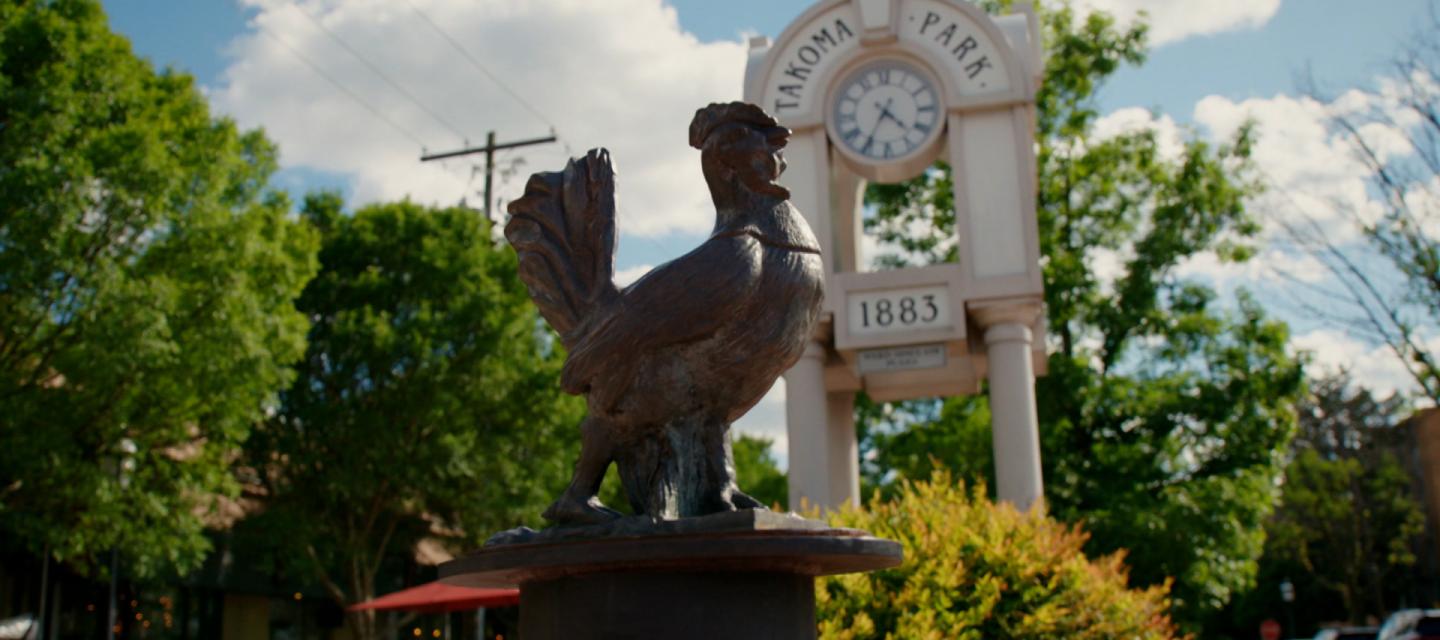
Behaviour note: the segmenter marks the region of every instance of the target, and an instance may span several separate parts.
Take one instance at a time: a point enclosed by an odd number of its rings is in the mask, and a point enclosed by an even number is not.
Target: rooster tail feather
[[[563,172],[537,173],[530,178],[523,197],[512,202],[508,208],[512,217],[505,227],[505,236],[519,256],[519,275],[543,316],[558,333],[567,348],[573,348],[578,337],[575,333],[593,309],[607,305],[619,294],[613,282],[614,254],[617,244],[615,224],[614,170],[608,151],[594,148],[583,158],[570,160]]]

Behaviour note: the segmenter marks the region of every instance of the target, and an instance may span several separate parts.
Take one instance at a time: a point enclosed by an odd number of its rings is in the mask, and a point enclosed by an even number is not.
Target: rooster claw
[[[542,517],[546,520],[557,525],[578,525],[601,524],[623,517],[621,513],[603,505],[597,497],[591,497],[583,501],[567,496],[562,495],[542,513]]]
[[[731,504],[737,509],[750,509],[768,511],[768,507],[751,496],[736,489],[732,491],[730,498]]]

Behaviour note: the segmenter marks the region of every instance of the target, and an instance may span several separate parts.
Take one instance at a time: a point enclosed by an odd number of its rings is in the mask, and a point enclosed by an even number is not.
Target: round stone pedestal
[[[556,639],[567,638],[675,638],[698,639],[769,638],[815,638],[814,577],[772,572],[694,572],[664,571],[651,573],[607,572],[523,583],[520,610],[521,638]]]
[[[902,555],[899,543],[874,538],[862,531],[813,527],[784,529],[784,517],[757,511],[746,527],[734,513],[715,520],[716,527],[697,526],[667,527],[659,522],[655,534],[589,538],[560,537],[556,540],[494,545],[440,566],[441,581],[462,586],[520,586],[520,636],[526,640],[634,638],[638,639],[815,638],[814,577],[872,570],[899,565]],[[790,516],[791,521],[819,524]]]

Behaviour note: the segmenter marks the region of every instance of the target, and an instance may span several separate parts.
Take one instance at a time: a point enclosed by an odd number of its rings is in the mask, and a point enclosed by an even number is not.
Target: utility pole
[[[488,132],[485,146],[423,155],[419,158],[422,162],[463,156],[483,152],[485,156],[486,168],[484,190],[484,212],[487,218],[492,223],[496,222],[492,211],[493,201],[492,194],[494,167],[494,155],[496,151],[513,148],[555,142],[556,138],[554,134],[544,137],[497,144],[494,130]]]

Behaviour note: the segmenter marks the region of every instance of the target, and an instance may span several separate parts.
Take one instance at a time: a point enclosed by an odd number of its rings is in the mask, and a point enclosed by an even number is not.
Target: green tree
[[[1047,503],[1054,517],[1080,523],[1093,534],[1086,549],[1103,554],[1126,548],[1136,584],[1158,585],[1173,577],[1177,618],[1192,631],[1253,579],[1284,453],[1293,429],[1293,403],[1301,389],[1301,368],[1287,350],[1287,328],[1266,318],[1256,303],[1242,294],[1234,305],[1222,305],[1210,288],[1177,275],[1185,261],[1209,253],[1229,261],[1248,257],[1245,241],[1258,230],[1243,204],[1255,190],[1248,159],[1252,134],[1247,128],[1219,147],[1192,137],[1175,158],[1164,156],[1153,131],[1137,131],[1103,139],[1094,136],[1096,89],[1121,65],[1143,62],[1145,27],[1118,28],[1109,17],[1095,12],[1081,21],[1065,6],[1042,14],[1049,58],[1038,105],[1039,171],[1038,218],[1051,346],[1047,375],[1037,385]],[[987,406],[983,399],[956,397],[939,406],[873,407],[861,411],[862,431],[879,464],[869,469],[870,483],[883,485],[899,478],[923,478],[936,462],[982,480],[991,471]],[[949,168],[942,164],[903,184],[870,186],[866,198],[877,210],[866,226],[883,242],[901,250],[882,265],[959,261]],[[1113,276],[1094,268],[1106,258],[1121,264]]]
[[[156,71],[107,26],[106,16],[94,0],[0,1],[0,443],[0,534],[88,571],[98,553],[117,548],[137,576],[196,566],[208,550],[202,523],[217,499],[238,490],[228,470],[248,432],[290,377],[288,366],[302,355],[306,323],[291,302],[315,270],[316,235],[292,219],[284,197],[265,195],[265,183],[275,167],[275,149],[257,130],[241,134],[229,120],[214,118],[189,75]]]
[[[867,454],[862,460],[862,493],[880,492],[884,496],[891,496],[903,485],[896,480],[927,478],[936,471],[944,470],[978,485],[996,486],[988,403],[986,396],[967,396],[948,398],[941,402],[932,401],[877,404],[862,395],[857,399],[857,421],[861,426],[860,440]]]
[[[1301,628],[1326,622],[1362,623],[1371,617],[1379,619],[1402,604],[1427,601],[1419,589],[1424,578],[1415,566],[1425,519],[1408,470],[1398,461],[1409,458],[1413,434],[1396,424],[1406,408],[1398,395],[1382,401],[1342,373],[1315,380],[1299,411],[1299,428],[1285,476],[1278,508],[1266,525],[1267,537],[1259,587],[1234,608],[1235,633],[1252,628],[1264,617],[1277,617],[1280,606],[1278,584],[1288,578],[1296,588],[1295,615]]]
[[[782,510],[788,507],[788,480],[786,474],[779,469],[777,461],[771,450],[773,441],[767,437],[744,434],[738,434],[733,439],[733,457],[736,470],[737,485],[744,491],[765,505],[778,505]]]
[[[1293,578],[1310,580],[1340,596],[1348,621],[1362,622],[1368,617],[1382,618],[1397,605],[1397,587],[1410,581],[1410,572],[1416,561],[1414,546],[1424,527],[1424,516],[1411,492],[1411,479],[1391,454],[1382,454],[1378,463],[1368,467],[1356,458],[1327,459],[1313,449],[1303,449],[1287,467],[1281,505],[1268,529],[1274,541],[1268,548],[1280,560],[1292,560],[1306,572]]]
[[[1129,589],[1121,552],[1090,560],[1082,550],[1087,536],[1083,531],[1040,514],[1021,514],[1011,506],[991,504],[983,487],[971,491],[946,472],[938,472],[925,482],[901,481],[893,500],[874,500],[865,510],[847,509],[830,515],[834,526],[859,528],[902,544],[905,556],[902,566],[880,571],[823,578],[817,585],[817,615],[822,639],[855,640],[871,638],[1026,638],[1161,639],[1178,635],[1169,617],[1165,586]]]
[[[251,467],[267,498],[265,512],[246,525],[248,531],[265,533],[283,565],[321,583],[338,604],[347,605],[374,597],[388,559],[408,556],[423,537],[451,543],[454,550],[473,547],[494,531],[524,523],[538,525],[538,513],[566,482],[582,405],[559,391],[556,381],[562,356],[552,335],[544,329],[517,276],[515,254],[491,241],[489,225],[479,213],[463,208],[432,209],[408,202],[370,206],[344,216],[337,195],[307,197],[302,216],[321,233],[320,270],[296,304],[312,321],[308,347],[277,413],[257,428],[247,447]],[[369,612],[352,617],[360,638],[377,638],[376,616]]]

